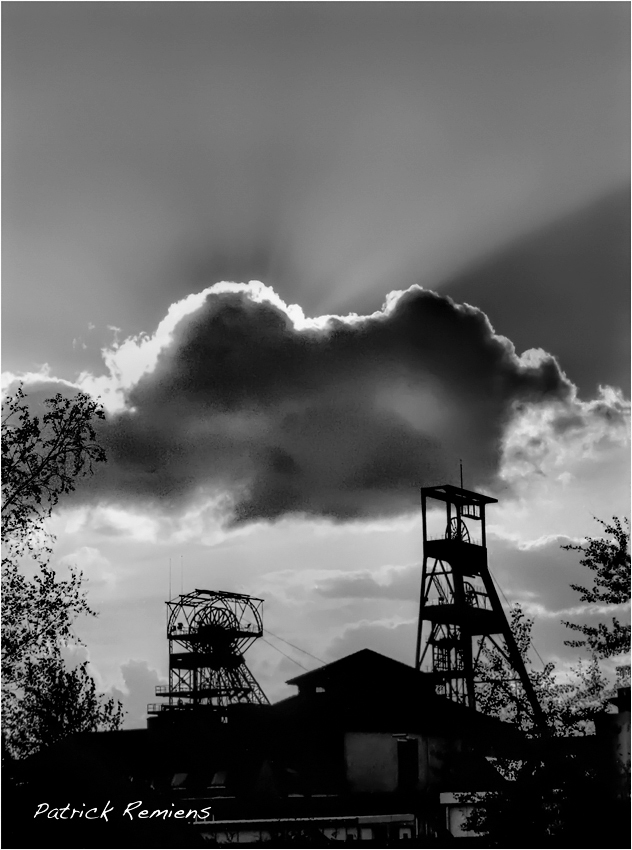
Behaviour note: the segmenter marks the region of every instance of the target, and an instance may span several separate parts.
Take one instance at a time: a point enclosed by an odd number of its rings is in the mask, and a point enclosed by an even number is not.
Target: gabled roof
[[[368,649],[364,649],[292,679],[287,683],[298,686],[300,693],[272,705],[271,710],[283,723],[308,722],[321,726],[334,724],[349,731],[409,731],[435,735],[460,737],[465,734],[489,740],[501,738],[520,742],[523,737],[517,727],[436,694],[431,677],[415,668]]]
[[[432,687],[425,681],[425,675],[417,671],[413,667],[366,648],[343,658],[288,680],[287,684],[297,685],[300,691],[312,689],[329,684],[343,685],[351,682],[355,684],[363,682],[375,685],[377,680],[387,686],[405,681],[420,687]]]

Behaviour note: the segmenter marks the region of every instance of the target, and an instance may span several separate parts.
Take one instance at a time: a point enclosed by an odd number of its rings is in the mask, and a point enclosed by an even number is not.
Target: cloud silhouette
[[[518,355],[509,339],[495,334],[484,312],[417,286],[388,295],[383,309],[367,316],[305,318],[299,306],[286,306],[270,288],[253,281],[245,284],[218,284],[173,306],[153,336],[131,339],[105,353],[110,379],[84,379],[83,386],[117,402],[100,430],[110,463],[80,487],[84,498],[114,502],[141,501],[175,511],[203,498],[215,501],[219,517],[232,524],[296,514],[348,519],[399,514],[416,507],[416,487],[454,480],[462,457],[470,486],[494,490],[503,485],[499,478],[503,460],[509,457],[515,471],[536,469],[545,441],[598,428],[601,437],[617,429],[625,418],[625,404],[614,391],[592,402],[581,402],[554,357],[539,349]]]
[[[518,410],[530,406],[557,405],[550,421],[580,427],[585,413],[555,359],[540,350],[518,357],[510,340],[496,335],[483,312],[416,286],[389,296],[382,310],[369,316],[304,318],[297,308],[288,308],[265,286],[255,284],[211,287],[182,318],[173,322],[151,366],[125,393],[126,408],[109,418],[102,435],[111,461],[107,470],[92,481],[99,495],[157,500],[174,505],[206,493],[221,498],[232,522],[276,518],[293,512],[344,519],[394,514],[414,506],[414,485],[453,479],[460,457],[464,458],[470,481],[484,487],[493,486],[499,471],[506,428]],[[606,404],[602,416],[620,416]]]

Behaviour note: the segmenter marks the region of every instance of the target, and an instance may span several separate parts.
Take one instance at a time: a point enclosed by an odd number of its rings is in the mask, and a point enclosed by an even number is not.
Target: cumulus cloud
[[[298,305],[286,306],[273,290],[256,281],[249,284],[220,283],[173,305],[154,335],[129,339],[104,352],[108,377],[81,376],[80,386],[102,396],[111,413],[100,431],[110,462],[83,488],[83,497],[114,502],[143,502],[180,512],[204,497],[217,519],[238,523],[293,514],[349,519],[398,515],[416,507],[415,486],[454,480],[459,458],[463,458],[471,486],[495,490],[503,463],[536,467],[547,438],[587,440],[587,433],[603,438],[620,427],[626,415],[624,400],[612,391],[593,403],[583,403],[553,357],[540,350],[517,355],[510,340],[495,334],[484,312],[415,286],[389,295],[382,309],[370,315],[306,317]]]
[[[516,601],[534,622],[531,661],[537,668],[542,664],[537,654],[557,663],[563,673],[577,659],[577,650],[567,647],[563,642],[578,637],[564,626],[565,620],[594,626],[608,621],[614,616],[629,623],[629,604],[607,606],[581,603],[578,594],[570,587],[570,583],[591,583],[592,577],[588,569],[579,564],[577,553],[563,550],[561,546],[573,541],[563,536],[545,538],[518,545],[511,541],[493,536],[488,541],[492,573],[503,589],[503,608]],[[418,603],[421,563],[397,567],[391,566],[376,570],[335,571],[316,585],[315,594],[328,600],[351,600],[356,604],[343,610],[348,623],[331,642],[326,652],[329,658],[337,658],[366,646],[390,656],[409,663],[416,633],[416,615]],[[624,663],[627,657],[621,656],[616,663]],[[556,647],[555,653],[551,654],[550,647]],[[615,662],[606,666],[615,669]],[[379,600],[380,608],[374,605]]]
[[[578,595],[569,585],[574,584],[591,585],[594,576],[587,567],[581,564],[576,552],[564,550],[564,546],[580,542],[563,535],[547,536],[536,540],[519,543],[492,533],[488,537],[489,565],[509,604],[519,602],[528,615],[540,619],[556,619],[582,617],[591,622],[605,616],[625,614],[629,610],[629,605],[614,606],[580,603]],[[409,602],[416,607],[418,603],[422,566],[421,562],[398,566],[385,566],[379,569],[331,570],[315,583],[315,594],[328,599],[341,600],[372,600]]]
[[[364,620],[349,626],[336,638],[332,642],[328,652],[329,656],[334,659],[368,648],[405,663],[412,664],[414,660],[413,655],[415,644],[417,619],[390,618],[377,620]]]
[[[331,575],[316,586],[316,592],[322,596],[335,599],[353,598],[366,599],[390,599],[418,603],[421,571],[421,562],[409,565],[401,566],[389,566],[377,571],[359,570]]]
[[[130,660],[121,666],[121,671],[124,682],[124,688],[111,687],[106,696],[120,700],[126,713],[124,723],[124,728],[136,728],[145,726],[147,715],[147,704],[156,701],[155,694],[156,685],[167,682],[160,677],[157,671],[149,666],[146,661],[136,660]]]
[[[530,403],[518,405],[514,417],[507,427],[503,440],[503,476],[508,482],[523,479],[534,473],[546,475],[553,473],[560,477],[569,474],[566,468],[571,460],[596,458],[605,443],[623,443],[627,440],[630,404],[619,390],[609,387],[601,387],[597,398],[585,403],[573,398],[571,403],[553,400],[544,405]]]
[[[75,566],[83,573],[84,579],[90,583],[91,590],[100,594],[111,594],[117,582],[117,572],[109,560],[101,554],[99,550],[91,546],[81,546],[79,549],[60,558],[58,564],[62,566]]]

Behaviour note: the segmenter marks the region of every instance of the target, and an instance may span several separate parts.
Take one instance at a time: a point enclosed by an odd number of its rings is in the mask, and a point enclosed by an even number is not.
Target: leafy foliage
[[[78,393],[72,400],[58,394],[44,401],[45,411],[41,418],[31,414],[23,390],[20,386],[14,395],[7,398],[3,404],[2,425],[2,463],[3,485],[1,514],[3,540],[12,556],[20,556],[28,550],[37,558],[41,553],[41,535],[45,535],[44,521],[51,513],[61,495],[74,491],[76,479],[92,472],[94,464],[105,461],[105,452],[97,443],[93,419],[105,419],[102,406],[85,393]],[[50,546],[43,550],[50,554]]]
[[[2,566],[2,674],[5,688],[19,683],[25,674],[26,665],[30,659],[50,656],[55,653],[58,647],[73,639],[73,624],[77,616],[83,614],[91,616],[95,615],[87,602],[81,585],[82,575],[72,568],[68,580],[59,579],[50,567],[44,564],[34,578],[28,579],[23,575],[17,563],[7,559]]]
[[[595,602],[604,602],[608,604],[617,604],[630,601],[630,562],[629,539],[629,520],[614,517],[611,524],[595,518],[604,528],[605,533],[614,537],[611,541],[601,538],[587,538],[587,545],[575,545],[571,544],[561,547],[567,550],[576,550],[584,553],[584,558],[580,559],[580,563],[596,573],[592,589],[571,583],[571,588],[580,593],[580,601]]]
[[[550,732],[557,735],[575,736],[585,734],[591,730],[595,717],[603,711],[608,699],[607,681],[600,669],[597,659],[593,658],[588,662],[579,661],[571,671],[573,675],[570,682],[558,682],[554,663],[544,663],[542,669],[534,669],[529,660],[534,620],[526,616],[520,605],[513,605],[510,614],[510,625],[538,700],[547,720]],[[476,674],[484,682],[477,692],[478,707],[482,712],[517,725],[530,736],[536,731],[530,705],[520,683],[515,681],[515,673],[505,657],[496,647],[485,645]]]
[[[13,756],[25,757],[59,741],[69,734],[119,728],[123,718],[123,710],[121,704],[113,699],[104,700],[96,691],[95,682],[88,672],[86,661],[69,670],[59,651],[46,656],[27,661],[20,682],[20,694],[10,692],[4,711],[4,722],[10,729],[9,751]]]
[[[118,729],[122,719],[121,705],[96,695],[96,687],[84,663],[68,671],[62,656],[63,647],[77,641],[72,628],[79,614],[94,616],[82,587],[82,573],[71,568],[67,579],[60,579],[48,562],[54,540],[44,525],[62,495],[73,492],[77,478],[93,473],[94,464],[105,461],[105,453],[97,443],[93,420],[105,418],[100,404],[81,392],[71,400],[58,394],[44,401],[45,412],[42,416],[32,415],[21,387],[3,403],[2,430],[2,528],[4,552],[2,562],[2,691],[3,749],[13,759],[26,756],[72,732],[101,728]],[[23,568],[23,558],[28,555],[36,562],[36,574],[30,579]]]
[[[608,847],[625,845],[608,841],[608,835],[617,832],[612,820],[617,814],[604,783],[599,781],[598,772],[589,766],[576,753],[560,750],[546,752],[542,749],[533,751],[530,758],[515,764],[509,780],[502,790],[464,796],[463,802],[474,805],[467,819],[467,830],[485,837],[485,847]]]
[[[630,602],[630,573],[629,520],[613,517],[611,524],[598,519],[605,531],[612,539],[600,538],[587,538],[587,542],[582,545],[571,544],[561,547],[567,550],[574,550],[584,553],[580,563],[595,573],[593,587],[589,588],[571,583],[572,588],[579,593],[581,601],[592,603],[604,603],[610,605],[620,605]],[[564,641],[568,646],[588,649],[598,658],[608,658],[627,652],[630,647],[631,630],[629,624],[622,624],[618,618],[612,617],[611,626],[603,623],[593,626],[565,621],[564,626],[583,635],[583,639]]]
[[[612,627],[564,623],[583,634],[585,639],[565,642],[570,646],[590,649],[590,660],[580,660],[566,683],[557,680],[553,663],[544,664],[542,670],[534,670],[529,661],[533,622],[517,604],[511,610],[510,625],[538,699],[547,719],[550,737],[538,740],[530,710],[522,688],[513,681],[514,674],[502,653],[492,646],[481,654],[478,676],[485,681],[480,690],[479,705],[482,711],[518,725],[529,737],[523,759],[497,759],[496,766],[507,782],[502,790],[463,796],[462,803],[475,804],[467,820],[467,829],[485,837],[488,846],[621,846],[620,836],[625,828],[625,816],[600,772],[600,746],[594,747],[595,739],[591,736],[596,718],[606,709],[611,692],[611,684],[600,667],[600,661],[628,650],[630,629],[614,618]],[[562,548],[583,552],[580,563],[595,572],[594,586],[590,588],[572,584],[583,600],[590,603],[621,604],[630,600],[629,522],[615,518],[610,524],[600,521],[612,539],[588,538],[584,545],[569,545]],[[599,812],[599,817],[586,817],[589,812]],[[612,837],[603,842],[609,830]],[[584,813],[578,824],[578,812]],[[515,835],[519,823],[520,836]]]

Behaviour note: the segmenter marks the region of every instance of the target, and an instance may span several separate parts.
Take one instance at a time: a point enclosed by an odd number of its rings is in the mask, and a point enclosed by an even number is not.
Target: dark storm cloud
[[[573,389],[553,358],[543,353],[519,360],[509,340],[495,335],[484,313],[417,287],[391,297],[385,310],[366,317],[321,319],[319,325],[297,327],[283,307],[254,295],[254,289],[208,292],[200,308],[180,319],[154,367],[128,391],[125,411],[110,416],[102,434],[110,462],[89,484],[95,495],[110,500],[140,499],[177,507],[204,494],[221,496],[224,509],[234,521],[271,519],[295,512],[343,519],[395,514],[415,507],[415,486],[453,480],[461,457],[472,485],[492,487],[499,469],[504,431],[516,408],[555,401],[563,415],[573,408]]]

